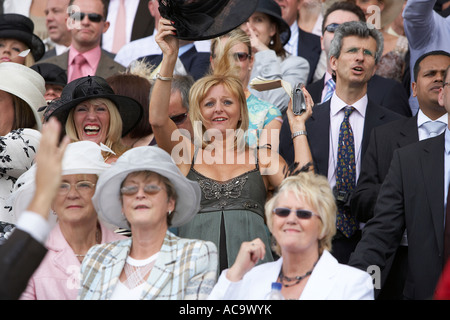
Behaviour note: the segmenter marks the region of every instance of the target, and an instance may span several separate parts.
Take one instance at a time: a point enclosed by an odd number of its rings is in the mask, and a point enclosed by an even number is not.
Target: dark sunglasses
[[[327,25],[324,30],[325,31],[327,31],[331,33],[334,33],[337,28],[338,28],[340,24],[336,23],[332,23],[328,25]]]
[[[103,17],[103,16],[99,14],[95,13],[74,12],[71,14],[71,18],[76,21],[82,21],[85,17],[87,15],[89,20],[92,22],[98,23],[105,19]]]
[[[181,114],[175,115],[169,118],[176,124],[180,124],[183,123],[186,119],[188,114],[186,113]]]
[[[320,218],[320,216],[308,210],[300,209],[292,209],[280,207],[273,209],[273,211],[277,216],[282,217],[287,217],[290,215],[291,211],[294,211],[299,219],[309,219],[313,216],[316,216]]]
[[[130,185],[132,186],[125,186],[120,189],[121,194],[124,195],[133,195],[137,193],[139,191],[140,187],[135,185]],[[161,191],[161,188],[157,185],[151,184],[147,184],[149,185],[145,185],[143,189],[146,194],[153,195]]]
[[[235,52],[237,53],[233,53],[233,56],[236,61],[238,60],[242,62],[243,62],[250,58],[251,56],[251,55],[245,52]]]

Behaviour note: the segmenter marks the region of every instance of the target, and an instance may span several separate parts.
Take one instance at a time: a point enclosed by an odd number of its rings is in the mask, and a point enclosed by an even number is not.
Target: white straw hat
[[[130,173],[138,171],[151,171],[165,177],[170,180],[174,187],[177,195],[176,207],[172,219],[172,227],[178,227],[190,221],[196,214],[199,210],[201,193],[200,188],[197,182],[187,179],[181,172],[167,152],[156,146],[144,146],[130,149],[120,156],[113,166],[100,175],[93,198],[94,205],[100,218],[108,223],[120,228],[129,229],[128,223],[122,212],[122,208],[120,190],[121,184]]]
[[[31,108],[36,120],[37,127],[33,129],[41,130],[41,117],[38,113],[38,109],[46,104],[46,101],[44,97],[46,91],[44,78],[38,73],[32,69],[21,64],[12,62],[4,62],[0,64],[0,90],[7,92],[20,98],[26,102]]]
[[[102,151],[111,151],[104,145],[100,146],[92,141],[80,141],[71,143],[66,148],[62,163],[62,175],[83,174],[95,174],[99,175],[112,165],[105,163],[102,155]],[[15,217],[16,220],[24,210],[25,211],[30,203],[35,191],[35,185],[36,165],[33,165],[31,168],[19,177],[14,186],[12,193],[8,199],[8,203],[12,208],[12,213]]]

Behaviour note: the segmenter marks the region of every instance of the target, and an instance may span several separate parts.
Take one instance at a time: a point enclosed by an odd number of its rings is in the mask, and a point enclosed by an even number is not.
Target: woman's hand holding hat
[[[179,48],[179,40],[175,37],[176,33],[176,29],[175,28],[170,21],[161,17],[158,27],[158,32],[155,38],[156,43],[157,42],[163,53],[163,57],[177,57]]]
[[[242,242],[239,252],[233,265],[227,272],[227,277],[229,281],[235,282],[240,281],[246,273],[254,267],[258,261],[264,259],[266,250],[264,244],[262,240],[257,238],[252,241],[248,242]]]

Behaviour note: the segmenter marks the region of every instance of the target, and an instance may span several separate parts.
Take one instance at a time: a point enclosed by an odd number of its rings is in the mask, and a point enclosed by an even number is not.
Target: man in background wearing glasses
[[[109,23],[106,19],[107,13],[107,1],[103,0],[70,0],[69,5],[69,16],[67,20],[67,24],[72,33],[72,42],[69,51],[63,54],[41,61],[55,64],[67,71],[68,77],[68,83],[78,78],[89,75],[95,75],[106,78],[114,74],[125,70],[125,67],[114,61],[112,53],[102,50],[100,46],[102,34],[107,31],[109,27]]]
[[[335,87],[335,83],[330,89],[328,84],[331,79],[331,69],[328,57],[331,42],[334,37],[334,33],[337,27],[344,22],[355,21],[365,21],[365,16],[363,11],[356,4],[349,2],[336,2],[325,12],[322,28],[322,32],[321,43],[324,56],[326,56],[326,71],[320,79],[306,86],[307,89],[315,103],[322,103],[329,99]],[[411,111],[408,102],[408,96],[402,85],[396,81],[375,75],[368,81],[368,96],[376,103],[402,115],[409,117],[411,116]],[[320,66],[322,61],[318,61]]]

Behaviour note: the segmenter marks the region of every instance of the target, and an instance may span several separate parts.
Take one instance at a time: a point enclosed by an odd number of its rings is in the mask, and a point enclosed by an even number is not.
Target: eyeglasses
[[[121,194],[124,195],[132,195],[136,194],[139,191],[140,187],[135,185],[131,185],[129,186],[125,186],[120,189]],[[147,184],[149,185],[145,185],[143,189],[146,194],[153,195],[161,191],[161,187],[160,187],[157,185],[151,184]]]
[[[73,12],[71,15],[71,18],[76,21],[82,21],[87,14],[89,20],[92,22],[98,23],[104,19],[102,15],[95,13],[74,12]]]
[[[85,194],[90,193],[94,190],[95,184],[91,182],[87,181],[80,181],[75,184],[75,189],[81,194]],[[64,183],[61,183],[58,190],[58,194],[63,195],[68,194],[71,188],[72,184],[66,182],[62,182]]]
[[[316,217],[320,218],[320,216],[308,210],[298,209],[292,209],[280,207],[273,209],[273,211],[277,216],[282,217],[287,217],[290,215],[291,211],[294,211],[299,219],[309,219],[313,216],[318,216]]]
[[[238,61],[238,60],[242,62],[243,62],[250,58],[251,56],[251,55],[245,52],[235,52],[237,53],[233,53],[233,56],[236,61]]]
[[[175,115],[169,118],[177,125],[183,123],[186,119],[188,114],[186,113],[181,114]]]
[[[327,31],[331,33],[334,33],[337,28],[338,28],[340,24],[336,23],[332,23],[328,25],[324,28],[324,31]]]

